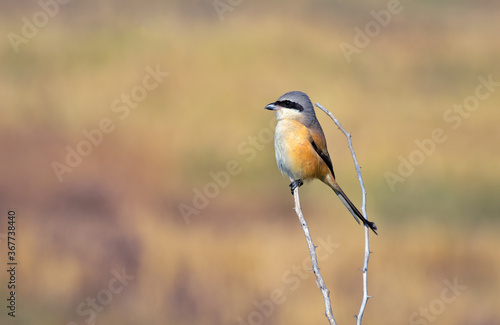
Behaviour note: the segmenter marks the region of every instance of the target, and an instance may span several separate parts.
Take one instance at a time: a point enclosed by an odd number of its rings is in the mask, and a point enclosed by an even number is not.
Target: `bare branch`
[[[324,301],[325,307],[325,315],[329,321],[330,325],[336,325],[336,323],[332,312],[331,303],[329,296],[330,292],[326,287],[320,272],[319,270],[316,253],[316,247],[313,243],[308,227],[301,210],[298,189],[300,187],[296,187],[294,191],[295,211],[298,217],[304,233],[307,243],[311,259],[313,271],[316,278],[316,283],[320,289],[322,293]],[[291,181],[295,181],[292,178]]]
[[[352,143],[351,138],[351,134],[346,131],[342,126],[339,121],[335,118],[331,112],[318,103],[314,104],[328,115],[334,122],[347,138],[348,144],[354,163],[361,189],[362,193],[362,213],[364,217],[368,220],[366,209],[366,191],[362,177],[361,170],[356,157]],[[365,236],[364,259],[364,263],[362,271],[363,291],[363,296],[360,308],[358,313],[356,316],[357,321],[357,325],[361,325],[362,320],[368,299],[372,296],[368,296],[367,287],[367,277],[369,257],[371,253],[369,247],[369,227],[365,223]]]

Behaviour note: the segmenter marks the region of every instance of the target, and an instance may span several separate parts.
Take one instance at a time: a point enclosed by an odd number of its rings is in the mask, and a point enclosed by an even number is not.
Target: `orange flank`
[[[286,129],[284,142],[290,158],[291,164],[289,167],[294,175],[302,175],[302,180],[306,180],[315,178],[322,179],[330,173],[328,167],[315,150],[309,140],[310,136],[310,130],[301,123],[295,120],[284,120],[280,122],[280,127]],[[325,142],[323,140],[312,138],[318,143]]]

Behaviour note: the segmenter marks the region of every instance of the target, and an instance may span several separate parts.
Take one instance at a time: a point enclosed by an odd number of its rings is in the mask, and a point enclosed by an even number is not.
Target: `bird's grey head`
[[[269,110],[275,111],[278,120],[287,119],[292,119],[297,120],[306,125],[306,126],[314,121],[316,121],[316,117],[313,105],[308,95],[303,92],[299,91],[292,91],[286,93],[280,97],[273,103],[268,104],[265,108]]]

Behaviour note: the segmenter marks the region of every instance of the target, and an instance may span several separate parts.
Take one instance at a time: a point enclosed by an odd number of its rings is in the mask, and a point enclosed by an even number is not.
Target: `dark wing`
[[[312,135],[310,135],[309,140],[314,149],[323,160],[326,164],[331,172],[333,177],[335,178],[335,175],[333,169],[332,163],[329,155],[325,147],[325,150],[322,150],[315,141]]]

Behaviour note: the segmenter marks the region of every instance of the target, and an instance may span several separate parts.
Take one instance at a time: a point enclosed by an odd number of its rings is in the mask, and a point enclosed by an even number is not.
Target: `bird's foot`
[[[299,179],[300,180],[294,180],[294,181],[290,183],[291,192],[292,196],[294,194],[294,190],[299,187],[303,185],[303,181]]]

